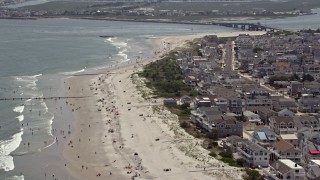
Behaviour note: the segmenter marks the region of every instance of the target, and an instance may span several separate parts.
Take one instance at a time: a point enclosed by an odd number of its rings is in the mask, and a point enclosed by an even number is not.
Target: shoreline
[[[209,156],[207,151],[200,146],[201,140],[195,138],[185,132],[179,125],[177,117],[163,108],[161,100],[146,100],[141,97],[141,93],[136,87],[149,91],[145,87],[142,79],[133,74],[143,69],[144,65],[158,59],[176,47],[183,45],[186,41],[215,33],[206,33],[194,35],[159,37],[152,39],[153,51],[158,53],[154,53],[153,57],[138,63],[133,60],[120,66],[115,66],[111,69],[101,69],[96,72],[108,72],[108,74],[101,74],[90,76],[71,76],[66,79],[66,88],[71,87],[66,93],[70,96],[83,96],[90,95],[90,98],[68,100],[68,106],[72,112],[72,125],[73,129],[71,136],[67,138],[63,151],[63,156],[66,161],[65,168],[76,179],[98,179],[102,177],[110,179],[128,179],[134,176],[150,179],[155,177],[169,179],[210,179],[220,177],[231,179],[241,179],[242,172],[235,168],[225,165],[221,166],[223,163]],[[237,35],[244,32],[234,32],[230,33],[216,33],[220,36],[228,37]],[[264,33],[262,32],[246,32],[255,35]],[[202,171],[205,166],[208,171]]]

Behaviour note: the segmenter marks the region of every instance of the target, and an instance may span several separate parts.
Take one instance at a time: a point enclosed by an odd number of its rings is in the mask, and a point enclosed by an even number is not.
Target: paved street
[[[225,46],[225,50],[224,63],[225,64],[224,69],[226,71],[233,71],[233,45],[232,41],[227,41]]]

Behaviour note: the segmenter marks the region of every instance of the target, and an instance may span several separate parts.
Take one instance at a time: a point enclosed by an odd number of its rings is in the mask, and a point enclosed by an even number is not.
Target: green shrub
[[[263,178],[259,173],[258,171],[249,169],[246,169],[246,175],[244,177],[245,180],[262,180]]]
[[[224,158],[231,158],[232,160],[233,156],[231,151],[223,151],[219,153],[220,156]]]
[[[212,146],[216,147],[217,145],[218,147],[218,142],[214,141],[213,143],[212,141]]]
[[[241,166],[242,168],[244,164],[244,160],[242,159],[237,159],[236,161],[237,165]]]
[[[189,94],[189,96],[194,97],[192,96],[197,96],[199,94],[197,90],[191,90]]]
[[[212,151],[212,152],[209,153],[210,156],[215,157],[218,155],[216,153]]]
[[[222,156],[221,161],[230,165],[231,166],[237,166],[236,162],[232,159],[231,158],[223,157]]]
[[[180,126],[185,129],[189,128],[190,126],[187,122],[183,122],[179,124],[181,125]]]

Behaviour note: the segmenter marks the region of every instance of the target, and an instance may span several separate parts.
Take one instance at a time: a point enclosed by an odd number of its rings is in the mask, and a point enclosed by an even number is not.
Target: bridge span
[[[257,24],[253,23],[237,22],[213,22],[212,25],[222,26],[227,27],[236,28],[244,30],[253,31],[264,31],[273,32],[282,31],[282,29],[271,27],[264,25],[262,25],[258,23]]]

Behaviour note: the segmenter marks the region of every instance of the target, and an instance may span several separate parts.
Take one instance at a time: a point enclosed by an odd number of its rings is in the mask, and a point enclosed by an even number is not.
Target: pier
[[[277,28],[266,26],[267,25],[262,25],[258,23],[257,24],[251,23],[233,22],[213,22],[212,25],[222,26],[227,27],[236,28],[244,30],[253,31],[262,31],[275,32],[280,31],[282,30]]]

